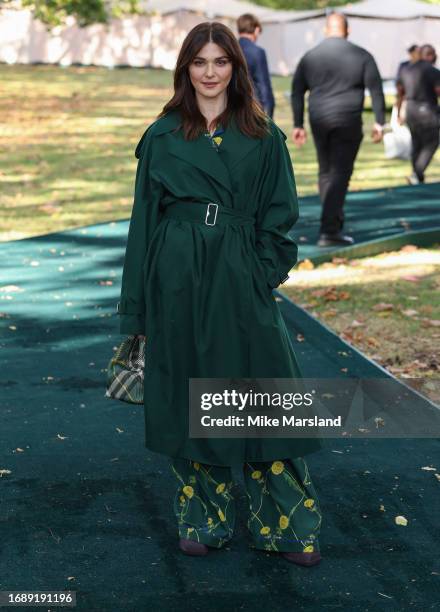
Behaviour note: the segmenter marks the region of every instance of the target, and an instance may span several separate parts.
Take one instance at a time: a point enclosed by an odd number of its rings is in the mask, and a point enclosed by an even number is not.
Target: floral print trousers
[[[310,477],[307,465],[303,457],[275,461],[244,463],[243,468],[245,488],[249,504],[249,515],[247,523],[255,548],[272,551],[287,552],[307,552],[320,551],[318,538],[321,524],[321,513],[316,491]],[[198,541],[210,546],[220,548],[232,537],[235,523],[235,501],[231,493],[233,484],[231,468],[205,464],[182,458],[174,458],[171,467],[179,482],[174,501],[174,511],[178,524],[179,537]]]

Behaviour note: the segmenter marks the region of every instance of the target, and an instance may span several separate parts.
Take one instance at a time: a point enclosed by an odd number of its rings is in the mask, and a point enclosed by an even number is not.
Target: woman
[[[321,516],[317,497],[303,455],[320,449],[320,441],[297,439],[205,439],[188,437],[188,386],[190,378],[300,377],[299,371],[290,340],[272,290],[285,280],[297,259],[297,246],[286,234],[298,216],[294,177],[284,135],[254,101],[244,58],[232,32],[221,23],[203,23],[192,29],[183,43],[176,65],[173,96],[157,119],[147,130],[136,148],[138,163],[134,202],[125,257],[119,308],[121,333],[147,336],[144,402],[146,447],[169,456],[179,484],[174,501],[182,552],[204,556],[211,547],[220,548],[232,535],[235,516],[234,500],[231,495],[231,466],[242,465],[251,513],[248,524],[256,548],[280,552],[289,561],[310,566],[320,561],[318,538]]]

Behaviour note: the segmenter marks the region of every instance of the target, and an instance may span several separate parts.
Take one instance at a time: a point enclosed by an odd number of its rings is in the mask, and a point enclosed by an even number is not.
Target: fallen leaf
[[[424,318],[423,320],[422,318],[422,325],[426,327],[440,327],[440,320],[432,320]]]
[[[338,295],[339,299],[342,300],[347,300],[351,298],[351,294],[349,292],[345,291],[340,291]]]
[[[314,265],[309,259],[306,259],[299,263],[299,264],[297,267],[298,270],[310,270],[314,269],[315,266]]]
[[[303,335],[301,334],[297,334],[296,338],[298,342],[304,342],[305,339]]]
[[[63,436],[59,434],[57,434],[57,436],[60,440],[64,440],[68,437],[67,436]]]
[[[328,289],[318,289],[311,291],[311,295],[314,297],[323,297],[325,294],[327,290]]]
[[[11,474],[11,470],[5,469],[0,469],[0,477],[3,477],[3,475],[7,475]]]
[[[390,311],[394,309],[394,305],[389,303],[378,303],[372,307],[372,310],[377,311]]]
[[[355,319],[355,321],[354,319],[350,325],[350,327],[360,327],[365,325],[365,323],[359,321]]]
[[[379,506],[380,511],[384,512],[385,510],[385,508],[383,504],[380,504],[380,508]]]
[[[333,317],[337,315],[338,313],[336,309],[330,309],[323,311],[322,314],[323,317]]]
[[[438,481],[439,480],[440,482],[440,474],[436,473],[434,474]]]
[[[436,468],[429,466],[425,466],[421,468],[421,470],[428,471],[433,471],[435,472],[437,468]]]
[[[421,277],[416,276],[412,275],[404,275],[406,276],[402,276],[401,279],[406,281],[415,283],[419,282],[419,281]]]
[[[380,343],[376,338],[372,337],[368,337],[366,340],[366,341],[370,346],[379,347],[380,345]]]
[[[395,517],[395,521],[396,525],[407,526],[408,522],[408,521],[404,516],[400,516],[400,515]]]
[[[116,427],[116,431],[119,433],[123,433],[124,431],[125,430],[118,428],[120,427]]]
[[[407,316],[412,317],[419,314],[417,310],[411,309],[401,310],[402,314],[403,314]]]

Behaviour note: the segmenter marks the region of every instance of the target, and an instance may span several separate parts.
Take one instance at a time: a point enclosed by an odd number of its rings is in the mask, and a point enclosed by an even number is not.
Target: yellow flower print
[[[279,517],[279,525],[281,529],[285,529],[288,527],[289,523],[289,519],[287,516],[283,515]]]
[[[186,502],[185,501],[185,497],[182,495],[181,494],[180,498],[179,498],[182,503]]]
[[[187,529],[188,533],[190,533],[194,531],[194,528],[192,527]]]
[[[225,483],[221,483],[217,486],[216,491],[217,494],[221,494],[225,489]]]
[[[183,492],[188,498],[192,498],[192,497],[194,494],[194,488],[188,485],[183,487]]]
[[[273,474],[278,475],[282,473],[284,469],[284,463],[281,461],[276,461],[272,463],[271,469]]]
[[[306,546],[303,550],[303,552],[310,553],[314,551],[314,547],[313,545],[310,545]]]
[[[213,520],[210,516],[207,521],[208,525],[212,525],[213,521]]]
[[[251,475],[252,479],[258,480],[262,475],[261,471],[257,470],[254,470]]]
[[[226,519],[224,513],[219,508],[218,513],[219,517],[221,521],[226,521]]]
[[[260,534],[265,535],[269,534],[270,532],[270,528],[269,526],[265,526],[260,529]]]
[[[194,469],[198,471],[200,468],[200,464],[198,462],[194,462],[193,465]]]
[[[315,504],[314,499],[309,498],[304,501],[304,506],[308,508],[310,508]]]

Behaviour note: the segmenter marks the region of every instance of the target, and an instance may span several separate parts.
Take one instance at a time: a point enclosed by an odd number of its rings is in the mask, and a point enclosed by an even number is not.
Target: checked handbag
[[[145,352],[145,347],[146,339],[131,335],[126,338],[120,345],[111,359],[107,368],[107,388],[104,396],[130,403],[139,404],[143,404],[144,382]]]

